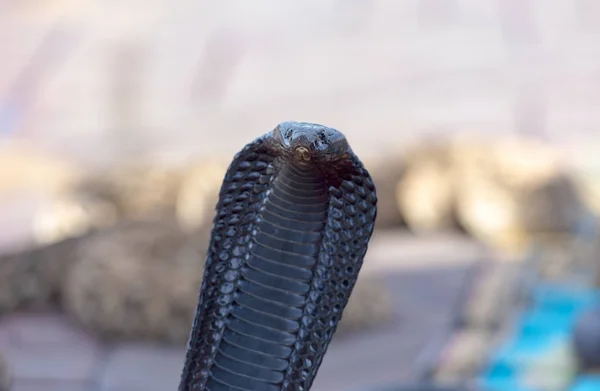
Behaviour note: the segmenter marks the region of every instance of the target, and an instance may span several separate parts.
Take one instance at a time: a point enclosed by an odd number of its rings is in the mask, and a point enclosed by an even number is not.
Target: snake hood
[[[246,145],[234,158],[227,171],[220,191],[197,309],[191,332],[179,390],[242,391],[305,391],[310,389],[358,277],[372,232],[377,212],[377,196],[372,179],[342,133],[326,126],[301,122],[284,122],[271,131]]]

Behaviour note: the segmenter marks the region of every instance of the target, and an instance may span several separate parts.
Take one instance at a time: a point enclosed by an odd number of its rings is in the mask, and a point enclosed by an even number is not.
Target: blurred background
[[[596,0],[318,0],[133,1],[20,0],[0,1],[0,391],[156,391],[176,389],[197,296],[217,192],[234,152],[286,119],[315,122],[341,129],[374,176],[380,200],[378,223],[361,276],[312,391],[581,391],[600,390],[600,246],[597,215],[600,210],[600,109],[600,3]]]

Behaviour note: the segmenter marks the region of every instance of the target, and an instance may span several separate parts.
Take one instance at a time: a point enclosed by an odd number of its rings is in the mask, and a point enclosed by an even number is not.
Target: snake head
[[[347,158],[351,151],[350,147],[345,136],[339,131],[335,129],[321,125],[312,123],[288,121],[280,124],[273,130],[271,136],[277,147],[281,151],[287,156],[301,162],[312,162],[317,163],[337,161]]]

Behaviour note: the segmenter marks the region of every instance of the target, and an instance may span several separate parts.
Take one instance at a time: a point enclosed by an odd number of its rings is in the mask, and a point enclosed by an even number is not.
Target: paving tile
[[[40,381],[52,381],[65,380],[82,382],[90,380],[94,377],[102,357],[103,348],[74,325],[70,324],[65,318],[58,314],[15,314],[5,317],[0,324],[0,342],[2,351],[11,367],[15,378]]]
[[[435,234],[426,236],[417,236],[405,230],[399,229],[391,230],[376,230],[370,244],[361,273],[382,272],[404,270],[421,270],[425,268],[441,268],[440,270],[452,265],[465,265],[476,259],[491,257],[490,251],[483,245],[463,235],[454,233]]]
[[[10,391],[95,391],[98,387],[94,384],[89,382],[73,381],[59,381],[37,380],[18,380],[13,383]]]
[[[9,364],[12,368],[14,377],[18,379],[39,380],[56,380],[85,381],[92,380],[96,373],[102,357],[99,351],[83,348],[68,346],[60,348],[55,347],[51,348],[18,348],[10,347],[3,351]]]
[[[438,336],[450,322],[453,306],[459,294],[460,284],[468,269],[466,265],[453,265],[443,268],[439,267],[422,270],[406,270],[394,273],[386,272],[387,284],[394,297],[396,320],[393,325],[382,329],[376,329],[332,342],[313,387],[310,391],[348,391],[401,381],[413,380],[420,375],[416,361],[432,339]]]
[[[176,390],[183,365],[185,351],[185,347],[165,347],[146,344],[139,344],[128,343],[117,346],[107,358],[107,363],[102,376],[99,381],[101,391],[155,391]]]
[[[49,313],[19,313],[11,314],[4,318],[0,323],[0,330],[6,330],[11,340],[12,345],[24,347],[39,346],[92,346],[96,345],[94,339],[66,317],[59,313],[47,312]]]
[[[2,349],[11,345],[11,331],[7,324],[3,323],[5,322],[0,322],[0,349]]]

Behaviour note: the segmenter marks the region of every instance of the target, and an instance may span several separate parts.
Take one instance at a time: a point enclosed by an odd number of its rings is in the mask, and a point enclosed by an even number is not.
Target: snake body
[[[310,389],[358,277],[372,232],[377,213],[377,196],[371,177],[340,131],[320,125],[297,122],[284,122],[268,133],[248,144],[235,156],[227,171],[220,192],[198,305],[189,340],[179,391],[205,390],[216,391],[301,391]]]

